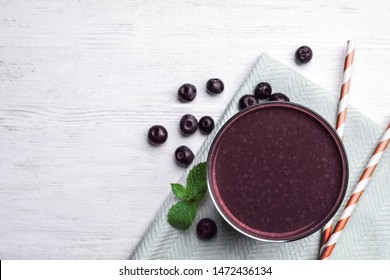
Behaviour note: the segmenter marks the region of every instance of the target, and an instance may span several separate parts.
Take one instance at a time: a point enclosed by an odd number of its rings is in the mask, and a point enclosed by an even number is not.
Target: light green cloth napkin
[[[317,259],[320,231],[308,237],[297,241],[286,243],[268,243],[254,240],[239,233],[228,225],[218,213],[208,195],[203,203],[199,207],[196,218],[190,229],[184,232],[174,229],[167,223],[166,216],[168,209],[175,201],[174,195],[169,195],[159,211],[144,237],[131,256],[132,259]],[[390,259],[390,152],[386,152],[383,157],[374,175],[360,201],[333,253],[331,259]],[[216,126],[212,134],[208,136],[198,153],[195,164],[206,160],[210,145],[216,133],[226,121],[238,111],[238,100],[242,95],[253,93],[254,88],[260,81],[268,81],[272,86],[274,92],[281,92],[287,94],[292,101],[306,106],[316,111],[328,120],[331,124],[335,124],[338,99],[299,74],[265,54],[262,54],[250,74],[237,92]],[[353,108],[348,108],[345,136],[345,145],[348,156],[350,172],[350,181],[345,201],[340,209],[344,206],[385,128],[379,126]],[[197,221],[208,216],[216,221],[218,228],[217,237],[210,241],[206,242],[197,239],[195,229]],[[190,166],[180,180],[183,184],[187,175],[192,166]]]

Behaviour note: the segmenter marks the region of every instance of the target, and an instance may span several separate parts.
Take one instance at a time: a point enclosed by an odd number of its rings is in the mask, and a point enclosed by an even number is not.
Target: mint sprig
[[[177,229],[184,230],[188,229],[191,225],[195,217],[197,208],[197,203],[201,201],[204,197],[206,193],[207,188],[206,171],[206,162],[195,165],[189,173],[187,178],[186,187],[180,184],[174,183],[171,184],[172,192],[180,201],[175,204],[169,209],[167,217],[170,224]]]

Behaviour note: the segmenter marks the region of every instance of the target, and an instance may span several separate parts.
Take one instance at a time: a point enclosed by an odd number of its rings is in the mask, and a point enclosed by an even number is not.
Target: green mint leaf
[[[189,174],[187,178],[187,184],[186,193],[189,201],[193,199],[193,200],[198,201],[202,200],[204,197],[207,189],[206,170],[206,164],[205,162],[197,165],[193,167],[193,168],[189,173]]]
[[[187,230],[191,225],[195,217],[196,213],[197,207],[195,202],[179,201],[170,208],[167,216],[169,224],[173,226],[175,228],[182,230]]]
[[[180,184],[175,183],[171,183],[172,192],[173,192],[176,197],[182,200],[186,200],[188,198],[186,194],[186,188]]]

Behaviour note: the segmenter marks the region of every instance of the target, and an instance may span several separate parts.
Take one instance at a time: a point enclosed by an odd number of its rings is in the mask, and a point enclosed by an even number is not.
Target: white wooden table
[[[183,113],[192,113],[199,117],[207,114],[217,119],[261,52],[266,52],[300,72],[336,95],[339,91],[346,40],[354,38],[357,46],[350,103],[385,127],[390,118],[390,2],[385,0],[373,4],[369,1],[260,1],[256,0],[182,1],[131,0],[103,1],[10,1],[0,0],[0,259],[127,259],[170,190],[169,183],[177,181],[183,170],[174,163],[173,153],[177,146],[184,144],[196,152],[205,137],[199,134],[183,139],[178,130],[178,121]],[[162,147],[151,147],[146,140],[147,129],[154,124],[163,124],[169,131],[168,141]],[[178,87],[187,81],[198,86],[198,94],[193,103],[183,104],[177,101],[176,92]],[[304,44],[311,46],[314,52],[314,59],[304,67],[295,65],[293,55],[297,47]],[[225,83],[225,93],[213,98],[204,92],[205,82],[212,77],[220,77]]]

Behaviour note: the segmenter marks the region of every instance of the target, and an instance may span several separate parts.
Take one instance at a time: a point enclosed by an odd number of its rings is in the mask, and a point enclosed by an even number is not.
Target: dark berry
[[[241,110],[246,108],[250,106],[252,106],[258,103],[257,99],[252,95],[247,94],[247,95],[242,96],[239,101],[239,109]]]
[[[206,134],[206,135],[211,133],[211,132],[214,128],[214,123],[213,119],[209,116],[203,116],[199,121],[199,131],[200,129],[201,133]]]
[[[183,115],[180,121],[180,129],[183,135],[187,136],[192,134],[197,130],[198,126],[198,122],[196,118],[193,115],[189,114],[185,114],[187,115]]]
[[[287,96],[281,93],[275,93],[270,96],[269,101],[284,101],[289,102],[290,100]]]
[[[178,97],[180,101],[185,102],[189,102],[195,99],[197,91],[195,86],[191,84],[187,83],[181,86],[178,91]]]
[[[272,88],[270,84],[266,82],[261,82],[255,87],[254,94],[256,98],[261,99],[268,99],[269,97],[272,93]]]
[[[167,140],[168,136],[168,132],[167,131],[163,126],[159,125],[155,125],[151,127],[148,132],[148,139],[150,143],[154,145],[158,145],[163,143]]]
[[[196,229],[197,235],[200,239],[206,240],[211,239],[216,236],[217,232],[217,228],[216,223],[212,220],[208,218],[204,218],[198,222]]]
[[[302,46],[298,48],[295,53],[295,59],[298,64],[305,64],[309,62],[312,58],[313,54],[312,49],[307,46]]]
[[[175,152],[175,158],[178,165],[185,167],[189,166],[192,162],[194,158],[194,155],[192,151],[186,146],[181,146],[177,148]]]
[[[222,93],[224,89],[224,85],[222,81],[223,80],[221,80],[217,78],[212,78],[214,79],[209,79],[206,86],[207,92],[210,94],[218,94]]]

